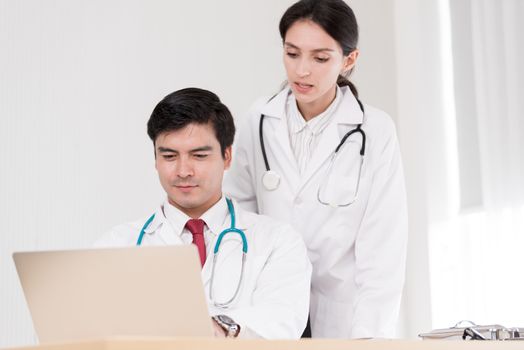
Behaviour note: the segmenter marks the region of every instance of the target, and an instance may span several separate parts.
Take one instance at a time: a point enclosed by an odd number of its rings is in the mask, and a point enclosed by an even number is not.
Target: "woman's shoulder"
[[[388,131],[390,132],[395,130],[395,124],[392,117],[386,112],[376,107],[365,104],[364,106],[365,114],[365,123],[369,123],[370,125],[378,128],[379,130]]]
[[[261,115],[263,114],[263,111],[272,97],[273,96],[267,95],[265,95],[258,98],[253,102],[248,110],[247,115],[248,119],[250,123],[256,123],[257,125]]]
[[[395,126],[393,120],[389,114],[382,110],[366,103],[365,99],[360,99],[356,96],[353,93],[347,86],[339,88],[343,95],[343,101],[339,110],[341,113],[352,113],[358,110],[359,112],[364,111],[363,119],[359,119],[363,122],[362,129],[369,128],[371,132],[388,132],[390,133],[395,130]],[[355,122],[355,117],[351,122]],[[359,102],[361,106],[359,109]]]
[[[261,116],[263,114],[268,102],[272,99],[272,95],[266,95],[258,98],[252,103],[246,114],[238,121],[239,129],[245,134],[247,130],[251,130],[253,133],[258,130],[259,125]]]
[[[284,104],[287,99],[288,89],[284,88],[277,92],[269,95],[265,95],[258,98],[252,104],[250,108],[248,113],[252,118],[259,119],[260,115],[266,111],[272,114],[279,114],[282,112],[282,108]]]
[[[249,111],[250,114],[256,113],[261,111],[261,110],[268,102],[272,97],[272,95],[264,95],[255,99],[253,103],[251,105]]]

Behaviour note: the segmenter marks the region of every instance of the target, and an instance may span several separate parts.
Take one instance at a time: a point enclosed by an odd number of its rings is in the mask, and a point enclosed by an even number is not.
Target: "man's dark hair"
[[[179,130],[192,123],[201,124],[211,124],[221,148],[222,156],[225,156],[225,150],[233,144],[235,129],[233,118],[229,110],[220,100],[217,95],[209,91],[197,88],[187,88],[173,92],[162,99],[155,107],[147,124],[147,132],[154,144],[158,136],[162,133]]]

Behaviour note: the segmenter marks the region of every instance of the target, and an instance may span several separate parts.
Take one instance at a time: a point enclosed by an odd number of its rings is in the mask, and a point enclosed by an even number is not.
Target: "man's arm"
[[[277,238],[274,247],[259,276],[252,298],[252,306],[230,311],[225,313],[241,326],[239,337],[260,337],[268,339],[299,339],[306,325],[309,311],[310,283],[311,275],[311,264],[307,255],[307,250],[301,236],[288,225],[283,225],[278,228],[279,232],[275,234]]]

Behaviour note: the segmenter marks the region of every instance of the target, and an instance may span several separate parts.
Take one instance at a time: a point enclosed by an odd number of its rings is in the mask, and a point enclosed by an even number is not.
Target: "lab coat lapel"
[[[174,231],[171,225],[165,217],[162,225],[159,229],[158,233],[160,237],[166,244],[171,245],[179,245],[183,244],[183,242],[179,234],[175,232]]]
[[[357,101],[348,88],[342,88],[343,98],[333,116],[332,122],[331,120],[321,136],[318,144],[307,167],[305,172],[301,178],[302,179],[297,194],[300,193],[310,180],[318,171],[322,171],[324,164],[328,163],[342,137],[340,130],[343,125],[357,125],[362,123],[363,115]]]
[[[264,143],[267,155],[269,165],[271,170],[276,170],[282,178],[283,181],[289,181],[289,186],[296,191],[298,185],[300,180],[299,175],[298,166],[289,142],[288,127],[285,114],[286,103],[289,90],[288,88],[281,92],[265,105],[262,109],[262,114],[265,115],[263,127],[263,131]]]
[[[183,243],[179,234],[174,231],[172,226],[169,222],[164,213],[162,206],[159,206],[155,213],[155,218],[145,230],[146,235],[154,234],[158,236],[162,241],[169,245],[178,245]]]
[[[326,127],[312,156],[311,160],[307,166],[304,174],[301,179],[300,187],[298,192],[300,192],[307,183],[308,183],[312,176],[316,174],[321,168],[324,163],[329,161],[329,159],[333,153],[340,141],[340,138],[338,132],[338,124],[332,122]]]
[[[286,119],[265,118],[264,133],[265,146],[270,169],[277,170],[283,181],[289,181],[288,185],[296,192],[296,188],[299,182],[299,175],[298,166],[290,145]]]

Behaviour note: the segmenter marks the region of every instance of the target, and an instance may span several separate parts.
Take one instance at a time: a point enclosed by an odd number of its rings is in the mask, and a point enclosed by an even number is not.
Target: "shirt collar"
[[[329,120],[336,110],[342,99],[342,92],[340,87],[336,86],[336,93],[335,98],[327,108],[326,110],[314,118],[308,121],[304,119],[298,108],[294,94],[290,93],[286,104],[287,118],[289,118],[289,129],[291,133],[298,133],[308,126],[313,134],[319,134],[326,127]]]
[[[167,197],[162,206],[163,210],[163,214],[171,226],[173,230],[176,235],[181,236],[187,222],[191,218],[183,212],[171,204]]]
[[[340,90],[340,96],[341,98],[340,105],[336,108],[338,112],[333,120],[337,123],[354,125],[363,123],[363,115],[356,98],[352,93],[348,86],[341,87],[343,88],[338,87]],[[288,96],[291,91],[289,85],[288,85],[272,98],[261,107],[260,113],[268,117],[273,117],[278,119],[285,118],[286,113],[286,103]]]
[[[226,200],[223,195],[220,200],[205,212],[201,217],[202,220],[204,220],[211,233],[216,236],[222,231],[225,224],[226,220],[228,220],[228,209]]]
[[[228,217],[228,210],[227,203],[223,195],[221,199],[210,208],[200,217],[206,224],[209,230],[213,235],[217,235],[221,232],[225,222]],[[175,234],[181,236],[184,230],[186,224],[191,218],[180,210],[171,204],[167,198],[162,205],[163,211],[163,215],[173,228]]]

